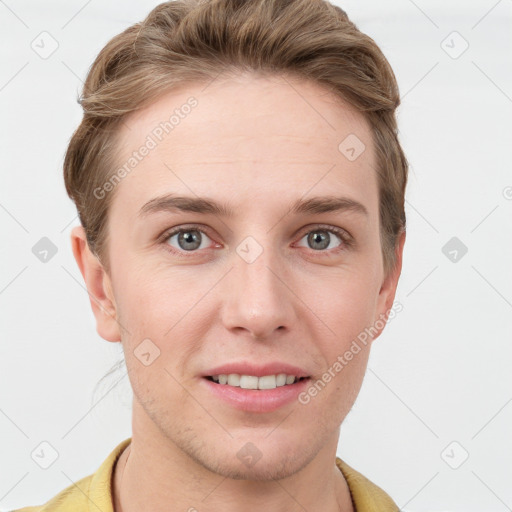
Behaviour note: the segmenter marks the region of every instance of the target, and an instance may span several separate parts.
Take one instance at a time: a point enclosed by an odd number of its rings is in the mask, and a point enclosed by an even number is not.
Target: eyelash
[[[334,226],[324,225],[318,225],[302,234],[301,239],[306,235],[314,231],[324,231],[333,233],[341,239],[342,245],[334,249],[328,251],[324,250],[315,251],[311,248],[310,250],[321,256],[330,256],[334,253],[337,254],[352,247],[354,242],[352,238],[346,230]],[[161,242],[169,252],[180,257],[186,258],[198,253],[198,250],[193,251],[189,251],[190,256],[185,255],[188,251],[178,250],[171,246],[167,243],[170,238],[175,235],[183,232],[194,231],[199,231],[212,239],[212,238],[205,229],[197,225],[184,225],[166,232],[161,238]]]

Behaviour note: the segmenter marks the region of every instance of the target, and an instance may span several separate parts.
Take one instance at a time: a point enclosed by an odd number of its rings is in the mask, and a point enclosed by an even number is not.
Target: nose
[[[240,248],[232,257],[233,268],[223,281],[221,315],[225,328],[237,334],[244,332],[249,334],[253,339],[261,341],[269,339],[276,335],[277,330],[285,332],[298,322],[293,300],[295,295],[290,291],[293,287],[284,265],[279,262],[275,251],[266,248],[258,255],[259,250],[255,252],[255,247],[250,245]],[[251,252],[257,257],[253,260],[245,255]],[[250,249],[244,252],[243,248]]]

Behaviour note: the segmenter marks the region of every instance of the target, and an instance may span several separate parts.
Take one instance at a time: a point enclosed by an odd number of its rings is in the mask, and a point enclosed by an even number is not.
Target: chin
[[[224,445],[217,445],[214,450],[189,451],[189,455],[194,459],[196,463],[210,471],[223,477],[238,480],[262,481],[279,480],[292,476],[308,464],[308,452],[299,446],[294,447],[284,442],[280,443],[277,438],[271,443],[264,439],[242,441],[238,440],[233,442],[232,440]]]
[[[223,477],[235,480],[261,481],[262,482],[274,480],[280,480],[291,476],[299,471],[306,465],[307,461],[305,461],[301,464],[299,460],[281,459],[275,456],[270,460],[265,461],[263,457],[250,466],[238,461],[233,463],[232,460],[222,462],[216,461],[212,467],[207,468]]]

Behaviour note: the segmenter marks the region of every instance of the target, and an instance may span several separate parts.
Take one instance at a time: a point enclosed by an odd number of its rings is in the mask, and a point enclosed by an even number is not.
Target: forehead
[[[149,106],[130,115],[122,126],[119,139],[118,165],[130,171],[117,187],[116,193],[126,207],[144,204],[158,193],[172,192],[213,196],[233,200],[238,197],[241,205],[248,204],[246,199],[264,198],[268,201],[283,199],[288,194],[291,201],[311,191],[312,195],[333,193],[334,189],[360,198],[377,194],[373,147],[369,125],[362,115],[318,84],[289,78],[242,75],[236,78],[216,80],[209,84],[188,85],[165,94]],[[135,152],[139,155],[137,162],[133,161]]]

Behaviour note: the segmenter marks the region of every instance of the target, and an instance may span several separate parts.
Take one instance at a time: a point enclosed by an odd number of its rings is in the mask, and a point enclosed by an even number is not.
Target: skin
[[[193,507],[201,511],[316,511],[353,510],[348,487],[335,462],[341,424],[353,405],[362,383],[373,339],[306,405],[295,402],[270,413],[245,413],[216,399],[200,379],[201,372],[225,362],[246,360],[259,363],[280,360],[306,369],[315,382],[349,347],[354,338],[391,309],[401,268],[404,234],[396,247],[397,264],[393,272],[384,274],[379,233],[378,188],[370,129],[363,116],[315,83],[279,77],[244,75],[176,90],[129,117],[120,132],[120,166],[155,127],[192,95],[199,103],[117,186],[109,217],[110,276],[88,248],[82,226],[74,228],[71,237],[74,254],[88,289],[99,335],[107,341],[122,343],[133,394],[132,442],[115,465],[113,499],[116,512],[188,510]],[[137,212],[148,200],[167,192],[208,197],[233,206],[236,215],[230,219],[211,214],[161,212],[141,219]],[[288,215],[292,201],[313,196],[347,195],[367,207],[367,216],[353,211]],[[203,230],[201,248],[186,252],[176,236],[164,240],[160,237],[172,227],[193,223]],[[345,229],[354,240],[348,247],[331,231],[329,247],[320,249],[306,236],[320,224]],[[349,161],[337,147],[352,132],[367,148],[355,161]],[[235,250],[247,236],[252,236],[264,251],[249,265]],[[146,337],[160,349],[160,356],[146,367],[133,352]],[[251,468],[243,464],[235,454],[249,441],[263,454]]]

